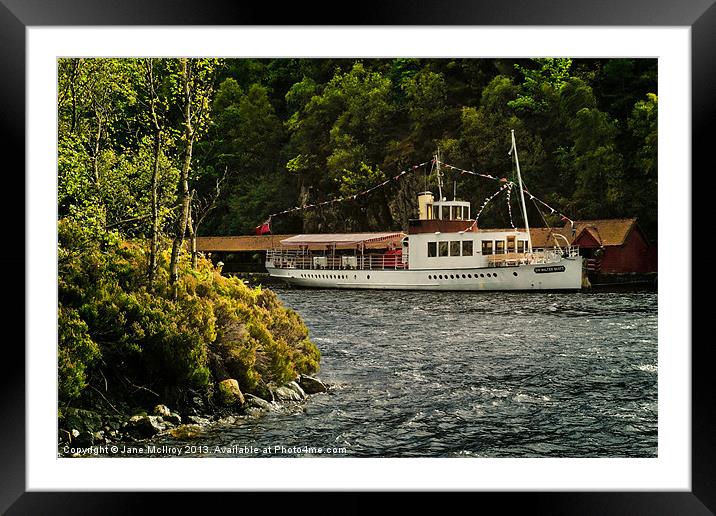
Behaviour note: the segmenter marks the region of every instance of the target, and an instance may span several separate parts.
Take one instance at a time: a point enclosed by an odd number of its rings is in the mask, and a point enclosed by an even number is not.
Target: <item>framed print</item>
[[[125,491],[470,491],[470,497],[490,498],[501,504],[518,504],[545,513],[661,514],[674,513],[710,514],[716,508],[712,415],[713,376],[708,371],[710,354],[703,342],[691,343],[692,170],[711,170],[705,159],[710,148],[708,125],[714,114],[715,71],[712,65],[716,52],[712,34],[716,28],[716,6],[711,1],[689,1],[681,6],[641,1],[594,6],[588,2],[565,4],[522,2],[496,7],[487,3],[450,2],[447,7],[436,2],[426,4],[419,12],[403,1],[381,7],[364,5],[349,21],[328,19],[319,26],[296,6],[272,13],[268,7],[221,6],[217,2],[137,3],[101,7],[81,0],[65,2],[60,6],[43,1],[0,0],[0,39],[5,80],[0,83],[4,154],[21,160],[8,175],[8,200],[22,199],[17,207],[7,206],[6,231],[10,242],[25,242],[24,253],[8,252],[3,258],[11,288],[7,291],[18,292],[20,271],[24,271],[26,352],[7,360],[13,365],[3,377],[3,412],[7,415],[0,426],[3,472],[0,508],[10,514],[63,513],[72,504],[87,511],[122,512],[134,495]],[[583,279],[581,271],[597,261],[607,269],[608,227],[596,225],[596,214],[582,227],[556,202],[574,200],[563,196],[542,197],[522,184],[517,148],[524,164],[530,163],[529,153],[522,151],[520,133],[505,150],[508,167],[515,166],[514,180],[487,173],[483,162],[471,162],[459,149],[485,148],[482,142],[492,129],[479,118],[488,115],[466,106],[462,111],[463,123],[474,123],[476,137],[441,138],[439,152],[423,161],[400,149],[398,143],[374,135],[390,125],[390,107],[384,107],[402,95],[410,99],[431,94],[429,79],[437,83],[450,67],[438,61],[445,58],[510,60],[495,66],[503,75],[517,69],[525,84],[538,75],[528,68],[536,59],[547,58],[539,63],[551,67],[549,73],[558,76],[561,59],[581,61],[580,78],[592,76],[605,59],[640,59],[655,66],[641,68],[633,75],[649,85],[658,70],[658,97],[662,98],[658,115],[658,170],[653,156],[633,142],[623,148],[639,154],[643,166],[658,171],[658,186],[653,178],[653,195],[658,187],[658,225],[654,215],[652,233],[662,242],[657,292],[648,298],[649,309],[618,307],[613,310],[640,314],[629,319],[610,319],[597,310],[608,298],[581,301],[573,306],[542,296],[539,301],[549,300],[550,306],[532,307],[537,298],[510,297],[516,311],[536,309],[545,314],[566,309],[565,322],[573,324],[547,333],[561,345],[578,333],[584,317],[606,334],[585,338],[583,352],[602,353],[593,342],[614,342],[610,356],[598,356],[610,366],[593,373],[602,380],[589,381],[596,391],[581,404],[577,378],[565,392],[572,392],[580,403],[566,401],[563,406],[576,410],[571,415],[546,412],[556,419],[553,432],[562,436],[561,448],[553,441],[525,443],[516,438],[500,437],[501,422],[491,427],[494,440],[485,432],[473,437],[474,447],[463,451],[453,445],[466,431],[435,419],[435,428],[424,425],[426,413],[447,413],[462,422],[474,422],[485,414],[484,407],[470,404],[470,396],[479,397],[495,411],[505,397],[520,405],[508,419],[515,429],[524,429],[541,409],[532,408],[555,400],[541,387],[546,380],[535,377],[555,372],[554,363],[530,376],[511,371],[503,374],[517,378],[513,386],[533,385],[532,390],[477,383],[474,378],[491,379],[499,359],[491,351],[484,352],[497,361],[477,375],[465,372],[476,364],[444,357],[428,367],[414,366],[410,378],[400,378],[400,368],[394,364],[413,360],[408,353],[384,355],[387,365],[360,356],[359,339],[380,339],[378,327],[391,311],[401,314],[401,305],[389,286],[385,295],[371,308],[371,289],[355,298],[348,296],[330,297],[324,308],[311,308],[302,290],[279,292],[279,302],[269,294],[253,293],[252,317],[267,317],[270,323],[255,319],[245,326],[218,321],[206,324],[196,298],[217,299],[222,293],[200,294],[215,287],[218,291],[235,288],[235,298],[244,285],[231,287],[221,283],[226,275],[211,276],[214,283],[203,283],[202,271],[192,275],[191,284],[178,282],[179,261],[169,243],[166,248],[168,299],[186,295],[184,331],[178,331],[173,346],[163,353],[179,353],[176,349],[194,345],[181,335],[207,332],[246,332],[261,350],[285,347],[288,337],[272,340],[266,328],[279,328],[284,334],[304,332],[305,326],[291,326],[292,315],[277,323],[273,316],[258,315],[273,303],[287,302],[311,328],[311,337],[323,352],[349,333],[352,345],[333,350],[355,368],[352,378],[380,377],[380,383],[361,383],[365,400],[357,390],[351,403],[364,408],[363,420],[355,412],[347,416],[337,408],[308,402],[299,410],[281,415],[284,425],[272,428],[272,440],[258,436],[256,428],[221,439],[222,449],[208,448],[214,442],[200,439],[176,437],[177,448],[185,447],[189,456],[175,452],[172,441],[162,441],[149,455],[142,446],[148,426],[159,424],[163,433],[181,427],[183,431],[203,432],[201,404],[228,406],[240,397],[241,404],[260,408],[271,400],[288,399],[316,381],[308,339],[300,342],[302,355],[289,354],[296,362],[293,366],[280,366],[277,350],[259,354],[256,360],[271,361],[272,369],[251,369],[253,361],[240,362],[238,350],[212,352],[191,364],[181,354],[172,355],[171,374],[192,386],[176,396],[160,381],[161,367],[153,363],[135,377],[123,370],[123,376],[104,378],[104,383],[120,382],[133,392],[147,392],[156,413],[137,412],[136,406],[127,405],[136,415],[116,427],[104,425],[103,436],[122,431],[132,438],[121,446],[139,451],[121,455],[101,452],[98,457],[58,452],[57,414],[70,405],[57,406],[57,304],[60,296],[60,317],[73,327],[72,335],[82,334],[86,316],[62,306],[65,291],[57,288],[58,219],[68,207],[59,202],[56,173],[74,143],[70,137],[58,146],[58,133],[82,118],[76,116],[74,100],[59,108],[58,81],[66,62],[70,68],[77,57],[129,62],[130,58],[164,58],[166,98],[154,91],[154,73],[160,70],[136,68],[137,80],[153,93],[136,101],[144,93],[131,93],[115,123],[130,126],[129,117],[153,123],[132,111],[145,105],[147,114],[166,108],[166,119],[176,124],[157,145],[191,158],[197,126],[201,134],[202,106],[210,104],[191,100],[179,107],[181,98],[201,97],[201,78],[212,72],[213,57],[231,61],[235,68],[222,79],[274,73],[274,85],[281,83],[281,73],[290,68],[279,60],[291,58],[302,71],[311,68],[304,63],[329,59],[352,61],[338,73],[317,63],[311,80],[291,79],[275,97],[249,83],[228,82],[215,86],[226,103],[236,103],[222,130],[230,134],[236,119],[249,117],[257,132],[234,134],[234,143],[217,151],[206,192],[217,190],[215,197],[202,199],[181,184],[188,183],[190,166],[165,165],[166,185],[180,185],[178,196],[167,202],[167,214],[183,205],[177,199],[186,199],[181,235],[188,226],[192,234],[202,220],[202,208],[215,204],[237,162],[225,157],[235,152],[249,152],[235,142],[255,138],[256,146],[272,138],[273,132],[287,131],[278,157],[267,154],[249,168],[257,169],[275,158],[278,168],[298,173],[307,169],[306,162],[324,151],[315,141],[324,137],[327,125],[319,120],[331,110],[336,95],[353,96],[353,113],[344,114],[340,128],[336,125],[330,131],[335,149],[325,155],[322,162],[335,169],[330,179],[340,185],[310,188],[300,184],[300,196],[283,184],[273,191],[252,190],[258,197],[221,205],[232,215],[217,220],[209,216],[205,227],[220,228],[215,234],[285,234],[280,244],[291,248],[284,254],[276,254],[275,242],[265,258],[280,276],[282,267],[300,269],[296,278],[301,282],[328,281],[341,283],[359,280],[361,272],[366,283],[378,281],[388,268],[396,271],[425,248],[425,261],[456,262],[489,254],[489,280],[520,282],[521,266],[535,266],[534,276],[540,278],[537,290],[547,290],[571,265],[566,258],[582,259],[578,279]],[[410,239],[393,227],[379,233],[370,201],[364,202],[365,217],[342,217],[340,226],[315,222],[315,226],[289,225],[292,212],[331,210],[334,204],[359,200],[384,186],[405,181],[411,171],[424,169],[426,183],[437,165],[439,197],[428,202],[420,209],[441,210],[449,215],[420,216],[420,224],[405,217],[413,229],[419,225],[429,227],[418,239],[409,231]],[[576,133],[582,120],[582,142],[593,143],[599,132],[612,143],[618,126],[623,132],[618,134],[642,134],[651,109],[656,117],[656,94],[641,100],[640,113],[634,114],[632,97],[617,125],[601,119],[598,110],[586,108],[579,119],[567,121]],[[133,192],[150,191],[137,165],[121,156],[106,158],[109,166],[121,171],[114,182],[116,190],[106,193],[111,199],[102,206],[119,214],[122,221],[147,220],[155,216],[132,205]],[[528,219],[526,200],[539,200],[549,221],[557,221],[572,233],[565,232],[569,247],[560,247],[560,257],[550,257],[546,253],[535,261],[538,245],[528,227],[522,239],[514,222]],[[437,298],[439,307],[421,303],[421,314],[413,322],[409,313],[400,316],[419,333],[428,332],[419,320],[429,321],[436,338],[457,332],[441,324],[464,325],[456,314],[477,314],[448,292]],[[602,155],[571,153],[555,145],[554,161],[569,181],[569,170],[593,170],[592,183],[583,187],[580,202],[595,202],[589,195],[597,181],[614,170],[614,178],[626,161],[612,161]],[[378,73],[364,72],[363,65],[353,74],[358,58],[372,61],[370,70],[379,70],[383,61],[416,58],[433,61],[422,81],[401,82],[401,94],[387,86]],[[483,238],[482,244],[463,236],[472,230],[461,226],[474,219],[475,228],[483,209],[498,195],[508,196],[504,214],[518,236]],[[370,145],[394,149],[396,172],[388,174],[354,157],[368,155]],[[465,379],[464,382],[438,380],[430,388],[445,395],[421,397],[424,409],[415,408],[420,403],[410,396],[411,389],[439,370]],[[480,190],[471,207],[455,193],[467,176],[496,181],[496,192]],[[239,251],[205,246],[201,239],[192,240],[213,261],[205,267],[222,267],[227,274]],[[612,396],[645,416],[614,414],[626,420],[618,430],[597,420],[606,413]],[[59,373],[68,397],[84,387],[81,368],[73,362]],[[575,418],[592,421],[595,427],[606,427],[611,440],[599,441],[577,425],[568,433],[559,432]],[[324,457],[322,449],[301,449],[319,440],[300,437],[330,435],[340,457]],[[537,87],[509,102],[518,109],[549,101]],[[83,162],[88,174],[99,174],[100,135],[105,128],[97,126],[96,151],[91,148]],[[610,200],[621,195],[621,206],[637,205],[644,191],[636,187],[616,193],[604,187]],[[229,218],[241,216],[253,200],[261,219],[243,228]],[[450,272],[407,267],[425,271],[421,286],[447,283]],[[643,323],[650,333],[641,342],[613,329]],[[130,244],[117,244],[118,260],[112,267],[126,267],[134,251]],[[451,82],[451,91],[474,88],[484,92],[494,72],[476,71],[486,77],[480,86]],[[391,73],[411,78],[419,66],[414,64],[385,66]],[[322,326],[331,305],[340,306],[341,324]],[[383,424],[399,426],[415,441],[401,441],[395,433],[380,433]],[[151,156],[152,133],[137,139],[137,153]],[[545,345],[541,357],[561,364],[565,355]],[[411,338],[390,327],[396,333],[383,344],[397,348]],[[121,73],[108,78],[108,90],[122,96]],[[320,414],[298,432],[295,422],[314,409]],[[122,412],[117,399],[97,391],[111,411]],[[572,76],[575,94],[567,102],[581,102],[586,92]],[[341,388],[342,376],[326,373],[329,390]],[[630,431],[647,435],[634,446],[620,448],[620,441],[632,442]],[[588,248],[592,239],[599,242],[589,254],[569,254],[576,245]],[[74,239],[83,236],[92,223],[91,217],[75,228]],[[622,247],[638,232],[636,223],[623,231]],[[541,153],[550,144],[528,141],[524,148]],[[162,325],[159,308],[140,320]],[[162,404],[165,398],[184,408],[180,416]],[[406,126],[405,132],[429,134],[429,126]],[[122,353],[135,353],[131,343],[107,356],[123,357]],[[450,450],[429,453],[421,451],[420,436],[432,435],[423,449]],[[103,69],[85,71],[89,80],[101,80]],[[211,384],[211,398],[202,398],[198,385]],[[345,237],[370,226],[371,232],[356,240]],[[374,262],[378,254],[365,252],[384,244],[387,252]],[[466,276],[476,271],[459,270],[456,282],[473,280]],[[410,404],[414,409],[409,415],[395,410],[399,404]],[[530,360],[519,353],[507,355],[515,364]],[[197,136],[193,157],[207,151]],[[144,339],[146,333],[137,322],[133,339]],[[353,164],[370,180],[350,176]],[[93,346],[84,340],[84,356],[94,355]],[[98,243],[98,257],[114,243]],[[341,431],[330,427],[330,418],[341,420]],[[160,362],[149,345],[141,352]],[[522,340],[530,338],[524,327],[515,330]],[[283,378],[263,385],[256,377]],[[192,71],[193,61],[184,58],[207,58]],[[505,337],[485,330],[486,340]],[[223,409],[217,409],[223,419],[235,416]],[[159,170],[161,150],[155,151],[156,170]],[[163,190],[154,184],[154,203]],[[301,105],[291,118],[288,105]],[[636,352],[626,348],[641,345],[648,350]],[[273,69],[265,64],[269,58],[279,62]],[[288,388],[293,378],[307,382]],[[327,245],[319,233],[329,234],[332,239]],[[99,442],[96,431],[89,431],[92,442]],[[356,506],[363,507],[361,498],[353,494]],[[315,124],[316,131],[295,128]],[[322,77],[321,89],[310,81]],[[460,326],[464,331],[477,331],[475,326]],[[328,351],[328,363],[339,363]],[[180,495],[169,506],[183,504]],[[446,170],[455,176],[441,181]],[[575,363],[584,360],[582,355],[574,354]],[[442,238],[451,231],[460,237]],[[350,425],[363,425],[357,434]],[[272,450],[271,443],[288,447]],[[125,148],[133,144],[121,142],[116,147]],[[530,220],[543,212],[529,212]],[[489,321],[481,320],[482,328],[489,328]],[[440,123],[435,113],[425,115]],[[316,173],[316,184],[326,179]],[[400,391],[399,402],[390,398]],[[77,199],[76,189],[67,196]],[[19,224],[17,214],[21,213],[24,224]],[[78,246],[79,252],[95,252]],[[479,312],[486,318],[494,312]],[[322,245],[320,254],[311,252]],[[317,336],[316,327],[326,332]]]

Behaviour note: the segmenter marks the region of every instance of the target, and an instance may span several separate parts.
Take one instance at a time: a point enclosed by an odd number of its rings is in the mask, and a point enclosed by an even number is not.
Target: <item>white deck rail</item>
[[[268,250],[266,258],[266,267],[285,269],[324,270],[399,270],[408,269],[408,255],[372,253],[361,255],[329,255],[300,250]],[[488,255],[488,265],[494,267],[505,267],[532,264],[546,264],[559,262],[563,257],[571,258],[579,255],[579,246],[574,246],[533,249],[533,253],[508,253]]]

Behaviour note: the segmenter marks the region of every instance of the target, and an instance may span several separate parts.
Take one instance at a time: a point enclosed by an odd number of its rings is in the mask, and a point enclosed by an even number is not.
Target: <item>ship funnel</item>
[[[419,219],[422,220],[428,220],[433,218],[433,207],[434,197],[431,192],[423,192],[418,195]]]

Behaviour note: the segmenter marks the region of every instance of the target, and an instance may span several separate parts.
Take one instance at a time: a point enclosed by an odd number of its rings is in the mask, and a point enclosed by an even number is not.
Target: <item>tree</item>
[[[217,60],[213,59],[195,59],[181,58],[179,79],[177,83],[177,88],[183,115],[183,129],[182,142],[184,147],[182,164],[177,193],[179,201],[179,213],[177,217],[170,262],[170,277],[173,285],[178,280],[178,260],[187,230],[191,201],[191,193],[189,187],[189,180],[194,142],[205,131],[208,124],[210,113],[210,103],[213,92],[213,83]]]

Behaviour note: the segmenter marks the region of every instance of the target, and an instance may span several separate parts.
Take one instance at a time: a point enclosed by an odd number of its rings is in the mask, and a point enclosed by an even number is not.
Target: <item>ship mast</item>
[[[523,212],[523,216],[525,224],[528,240],[528,252],[532,254],[532,244],[526,207],[521,176],[519,161],[517,153],[516,143],[515,139],[514,130],[511,130],[512,146],[510,150],[510,155],[514,150],[514,155],[518,179],[521,202]]]
[[[439,148],[435,156],[436,172],[438,184],[439,194],[439,201],[442,201],[443,197],[442,192],[442,174],[440,168],[440,153]]]

